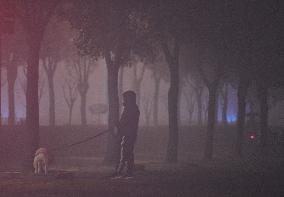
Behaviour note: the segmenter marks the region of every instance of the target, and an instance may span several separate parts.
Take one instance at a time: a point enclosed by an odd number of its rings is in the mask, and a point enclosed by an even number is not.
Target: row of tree
[[[67,1],[53,0],[47,1],[33,0],[15,1],[16,13],[21,16],[25,38],[27,45],[27,69],[26,122],[30,136],[31,154],[38,147],[39,139],[39,114],[38,91],[40,48],[44,42],[44,32],[52,15],[56,10],[61,18],[67,20],[79,33],[74,41],[81,56],[105,59],[107,70],[109,112],[108,117],[108,128],[112,131],[119,118],[119,107],[118,84],[119,71],[123,66],[130,65],[135,60],[145,63],[157,61],[161,55],[165,61],[168,69],[170,87],[168,93],[169,138],[166,158],[167,162],[176,162],[178,157],[178,140],[179,136],[178,107],[183,82],[190,74],[190,83],[198,96],[202,92],[200,84],[204,84],[208,91],[208,107],[206,145],[204,155],[205,159],[211,159],[213,154],[213,142],[216,119],[216,96],[221,83],[230,82],[236,84],[238,92],[238,110],[236,150],[237,154],[241,156],[243,139],[247,90],[251,81],[256,80],[259,94],[262,144],[265,145],[267,140],[268,89],[275,86],[283,86],[283,57],[281,53],[283,49],[283,32],[281,27],[283,3],[277,0],[269,1],[232,1],[228,2],[204,1],[190,1],[186,0],[174,1],[170,0],[144,1],[85,0]],[[117,156],[118,145],[112,132],[110,132],[105,161],[110,162],[116,160]],[[76,69],[82,81],[80,94],[82,104],[89,85],[84,78],[91,71],[87,66],[84,70]],[[49,87],[53,86],[52,81],[54,74],[56,59],[52,59],[47,56],[44,61],[46,73],[48,73]],[[154,75],[155,80],[159,81],[162,72],[158,64],[154,64],[156,71]],[[51,47],[49,52],[57,54],[55,49]],[[54,123],[55,118],[50,116],[50,121]],[[55,110],[51,103],[49,111]],[[49,91],[51,102],[53,93]],[[137,78],[137,85],[141,79]],[[154,117],[158,117],[156,110]]]

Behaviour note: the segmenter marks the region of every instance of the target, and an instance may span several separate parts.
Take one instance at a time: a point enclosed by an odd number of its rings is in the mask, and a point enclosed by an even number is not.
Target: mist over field
[[[153,1],[107,0],[0,0],[0,196],[103,196],[122,197],[129,196],[180,196],[264,196],[284,196],[283,186],[284,138],[284,61],[283,2],[278,0],[265,1],[259,0],[232,1],[160,0]]]

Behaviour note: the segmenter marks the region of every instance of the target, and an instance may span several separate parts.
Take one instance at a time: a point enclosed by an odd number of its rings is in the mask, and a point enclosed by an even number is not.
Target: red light
[[[251,134],[250,137],[251,140],[254,140],[255,139],[255,135]]]

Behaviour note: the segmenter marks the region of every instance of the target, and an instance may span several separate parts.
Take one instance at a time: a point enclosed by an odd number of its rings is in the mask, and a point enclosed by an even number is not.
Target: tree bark
[[[55,126],[55,100],[54,85],[53,76],[55,75],[51,74],[53,75],[46,77],[48,78],[49,92],[49,125],[51,126]]]
[[[141,96],[141,86],[145,71],[146,68],[144,64],[143,66],[140,74],[139,76],[137,66],[136,64],[133,68],[134,79],[133,80],[134,88],[136,95],[136,101],[138,106],[140,106]]]
[[[208,88],[209,93],[208,106],[208,121],[207,125],[206,142],[205,147],[204,158],[207,160],[211,160],[213,155],[213,141],[216,117],[215,118],[216,112],[216,100],[217,88],[217,84],[213,83],[214,84],[210,84]]]
[[[268,137],[268,88],[264,81],[263,82],[259,82],[258,89],[259,100],[260,106],[260,138],[261,146],[264,147],[267,145]]]
[[[179,84],[178,99],[178,109],[177,107],[178,113],[177,111],[178,115],[178,125],[181,125],[182,121],[181,119],[182,115],[181,116],[182,109],[181,111],[182,107],[182,101],[181,103],[182,97],[182,87],[183,89],[182,84]]]
[[[154,91],[154,95],[153,110],[153,119],[154,125],[157,129],[157,127],[159,123],[158,117],[159,107],[159,96],[160,86],[160,82],[161,78],[159,77],[155,77]]]
[[[121,100],[123,92],[123,86],[124,72],[124,67],[120,67],[119,76],[119,86],[118,88],[119,92],[118,97],[119,95],[119,100],[121,103],[122,98]],[[121,114],[122,109],[122,105],[120,106],[119,107],[119,114]]]
[[[0,129],[2,125],[2,101],[1,103],[2,99],[2,33],[0,30]]]
[[[73,108],[73,104],[71,104],[69,108],[69,113],[68,124],[71,125],[72,121],[72,116]]]
[[[120,156],[120,139],[116,136],[114,134],[114,128],[117,123],[119,119],[119,107],[118,86],[118,77],[119,65],[116,61],[112,61],[110,56],[110,52],[108,50],[105,57],[107,66],[108,82],[108,86],[107,84],[108,90],[109,111],[108,118],[108,126],[109,132],[108,137],[106,154],[104,160],[105,163],[109,164],[113,164],[118,163]]]
[[[174,45],[172,55],[166,43],[162,43],[163,50],[167,61],[170,73],[170,85],[168,93],[168,104],[169,124],[169,133],[167,151],[166,158],[166,162],[173,163],[177,162],[178,158],[178,110],[179,82],[179,44],[176,38],[174,41]]]
[[[166,161],[169,162],[177,162],[178,148],[178,109],[177,111],[178,103],[178,99],[179,77],[178,68],[177,65],[175,69],[171,69],[170,73],[171,77],[170,82],[170,87],[168,93],[168,103],[169,123],[169,134],[167,152]]]
[[[86,99],[87,95],[86,92],[82,92],[80,95],[81,103],[80,109],[81,115],[81,125],[86,126],[87,124],[86,109]]]
[[[249,84],[249,80],[245,77],[241,77],[239,82],[237,95],[238,97],[238,103],[237,122],[237,131],[236,148],[236,152],[237,156],[241,157],[242,156],[243,142],[245,124],[246,108],[246,99],[247,91]]]
[[[9,111],[8,120],[8,125],[13,126],[15,123],[15,103],[14,88],[17,75],[17,66],[12,63],[7,67],[7,73],[8,91],[8,107]]]
[[[25,165],[30,165],[33,159],[34,154],[36,150],[39,146],[39,103],[38,92],[39,70],[39,59],[40,43],[40,39],[38,39],[34,38],[34,43],[30,44],[28,59],[27,75],[26,104],[26,123],[28,135],[27,136],[28,143],[30,146],[29,154],[27,160],[27,164]],[[30,168],[32,167],[27,167]]]
[[[203,112],[202,107],[202,90],[200,91],[195,90],[196,99],[198,112],[197,117],[198,125],[201,126],[202,124],[202,110]]]
[[[223,125],[227,126],[226,125],[228,124],[227,117],[228,101],[228,85],[226,82],[224,85],[224,91],[222,93],[223,100],[222,111],[222,121]]]
[[[219,95],[220,97],[219,92],[220,91],[216,90],[216,97],[215,112],[215,123],[218,124],[218,120],[219,110],[219,97],[220,99]]]

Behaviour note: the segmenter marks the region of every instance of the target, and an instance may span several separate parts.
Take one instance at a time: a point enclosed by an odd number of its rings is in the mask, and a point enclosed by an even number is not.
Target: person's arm
[[[118,135],[123,136],[124,134],[124,129],[129,122],[130,117],[129,116],[129,112],[126,110],[124,110],[119,121],[116,126],[117,126],[118,134]]]

